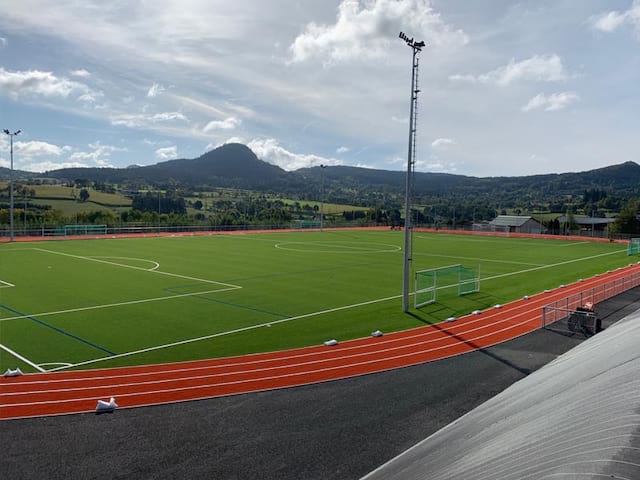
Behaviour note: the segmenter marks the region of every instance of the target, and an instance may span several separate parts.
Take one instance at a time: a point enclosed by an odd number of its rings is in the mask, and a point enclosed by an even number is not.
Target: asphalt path
[[[314,385],[175,404],[122,410],[103,415],[85,414],[3,421],[0,425],[0,472],[2,478],[21,479],[86,479],[179,478],[200,479],[357,479],[583,341],[584,337],[541,330],[487,349],[417,366]],[[640,307],[640,288],[597,305],[605,327]]]

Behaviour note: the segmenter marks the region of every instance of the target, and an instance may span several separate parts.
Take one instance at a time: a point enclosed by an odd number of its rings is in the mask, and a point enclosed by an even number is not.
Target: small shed
[[[489,223],[494,231],[512,232],[519,233],[534,233],[538,234],[543,232],[544,228],[542,224],[530,216],[521,216],[499,215]]]

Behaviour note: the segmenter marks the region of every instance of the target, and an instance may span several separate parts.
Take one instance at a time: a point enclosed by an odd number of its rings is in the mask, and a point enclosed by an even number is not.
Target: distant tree
[[[199,200],[196,200],[193,205],[193,207],[197,210],[202,210],[203,206],[203,202]]]
[[[85,202],[88,200],[90,196],[89,191],[85,188],[84,188],[80,190],[79,197],[79,201],[81,202]]]
[[[616,218],[616,220],[612,227],[612,231],[616,233],[633,234],[640,233],[640,222],[639,218],[640,212],[640,199],[632,199],[622,208],[619,214]]]

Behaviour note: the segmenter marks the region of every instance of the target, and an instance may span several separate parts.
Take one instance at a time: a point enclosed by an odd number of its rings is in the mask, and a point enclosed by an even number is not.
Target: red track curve
[[[28,374],[20,377],[0,378],[0,419],[8,419],[95,411],[97,400],[115,396],[120,409],[216,397],[297,386],[384,371],[451,357],[494,345],[531,332],[541,327],[541,307],[554,301],[640,271],[640,263],[573,284],[462,318],[456,321],[421,327],[374,338],[364,338],[345,342],[333,347],[319,346],[244,356],[176,363],[64,372]]]

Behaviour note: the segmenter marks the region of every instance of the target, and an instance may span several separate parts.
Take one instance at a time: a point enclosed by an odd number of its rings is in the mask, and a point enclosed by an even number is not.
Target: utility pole
[[[408,38],[402,31],[398,36],[405,41],[412,50],[412,63],[411,94],[409,124],[409,134],[407,167],[405,191],[405,214],[404,237],[404,255],[402,309],[405,314],[409,309],[409,291],[411,252],[411,236],[410,201],[413,169],[415,165],[415,140],[417,112],[418,86],[418,72],[419,60],[418,55],[425,45],[425,41],[416,41],[412,38]]]
[[[324,203],[324,170],[326,169],[326,165],[322,164],[320,165],[321,171],[321,195],[320,216],[320,231],[324,230],[323,229],[324,215],[323,211]]]
[[[18,130],[12,133],[7,129],[2,130],[5,134],[10,136],[10,177],[9,181],[10,189],[10,241],[13,242],[14,240],[14,202],[13,179],[14,174],[13,169],[13,137],[21,133],[21,130]]]

